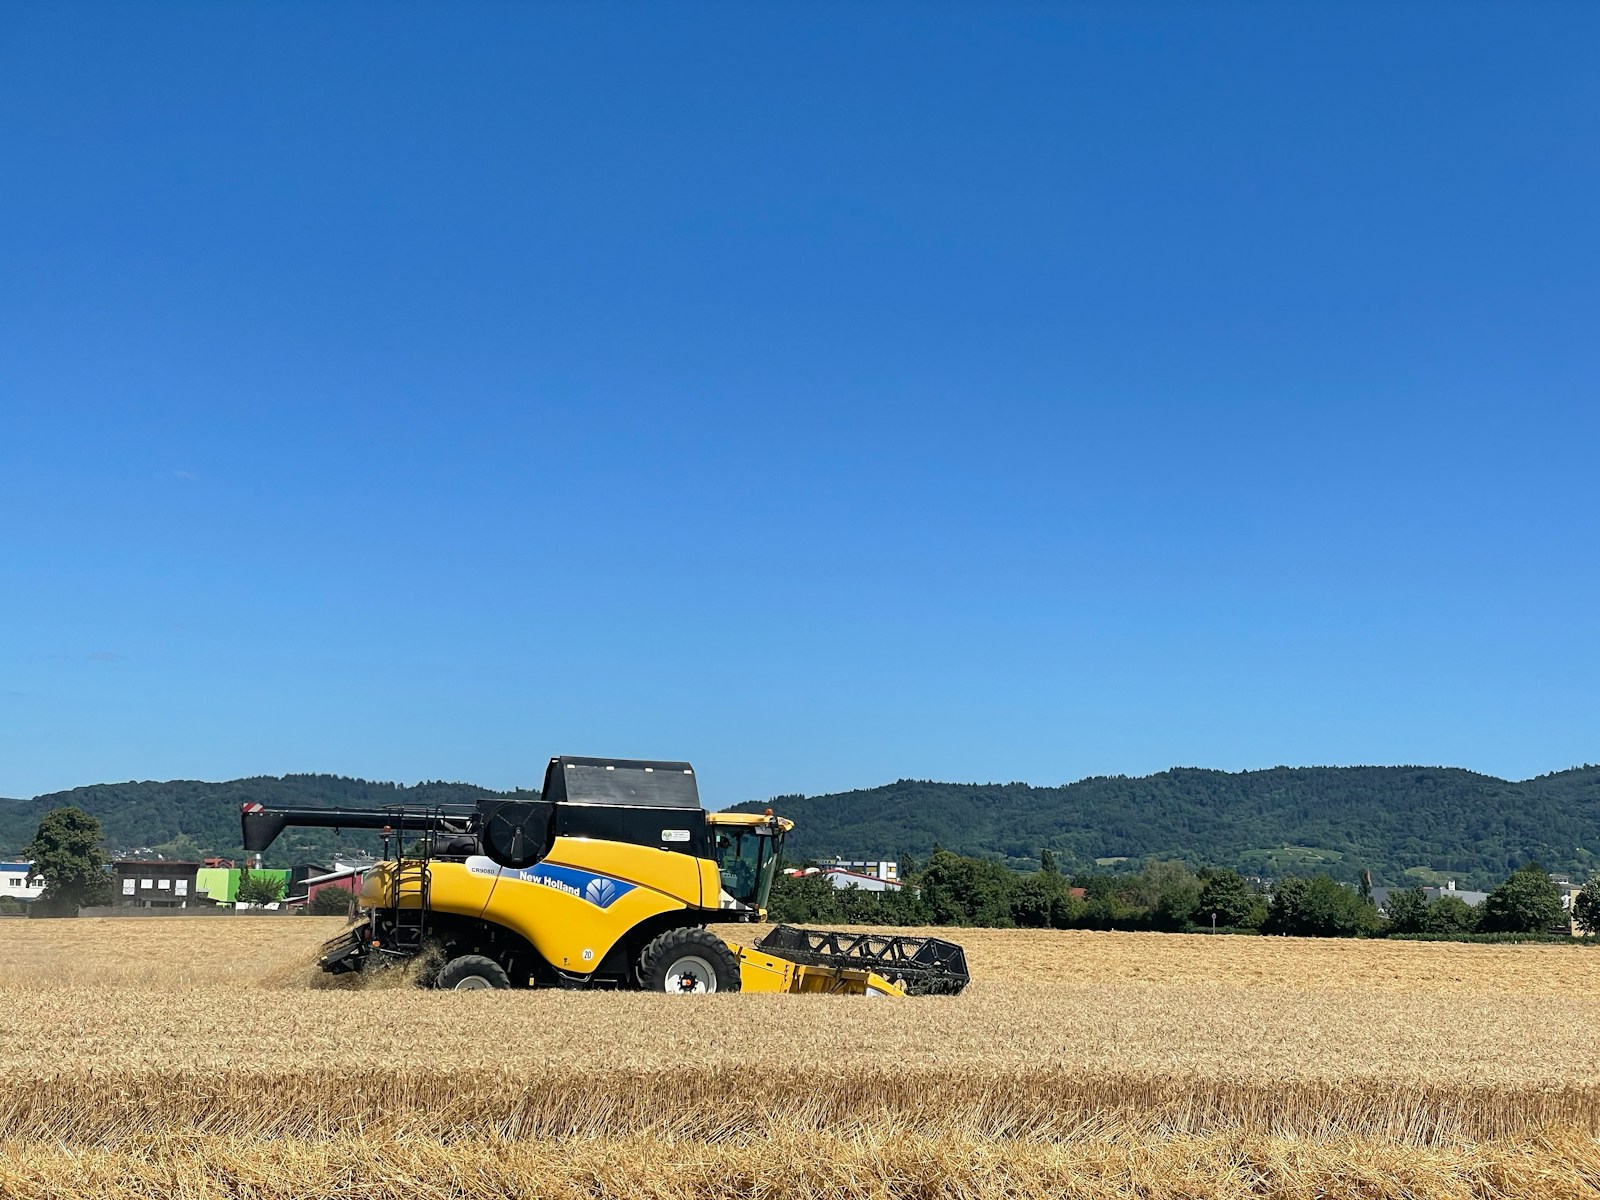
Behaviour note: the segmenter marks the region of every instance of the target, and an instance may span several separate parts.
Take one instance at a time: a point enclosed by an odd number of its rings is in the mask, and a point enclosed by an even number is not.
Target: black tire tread
[[[494,960],[483,955],[469,954],[450,959],[439,971],[434,982],[434,987],[445,990],[452,990],[465,978],[471,975],[478,975],[488,979],[495,989],[506,989],[511,987],[509,976],[503,966]]]
[[[735,954],[721,938],[700,927],[680,927],[663,933],[650,942],[640,954],[636,974],[639,986],[645,991],[665,991],[665,976],[667,968],[684,953],[693,953],[707,960],[712,966],[717,978],[717,992],[739,992],[741,985],[739,963]]]

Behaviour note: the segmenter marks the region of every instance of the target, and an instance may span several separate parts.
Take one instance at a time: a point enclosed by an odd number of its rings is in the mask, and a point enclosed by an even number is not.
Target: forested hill
[[[87,786],[21,801],[0,800],[0,855],[15,854],[32,838],[43,812],[66,805],[75,805],[101,820],[107,846],[113,853],[146,848],[175,859],[193,859],[208,855],[242,856],[239,809],[243,802],[300,807],[363,807],[472,803],[480,796],[498,794],[470,784],[430,782],[407,786],[327,775],[291,775],[282,777],[258,777],[219,783],[193,781],[135,782]],[[376,834],[314,829],[287,829],[265,856],[266,864],[282,866],[304,861],[324,861],[334,849],[377,849]]]
[[[792,796],[736,806],[748,812],[770,806],[797,822],[787,857],[835,855],[858,858],[925,856],[937,845],[959,853],[1012,860],[1034,860],[1048,847],[1067,871],[1119,865],[1109,860],[1167,856],[1264,875],[1324,870],[1349,880],[1368,867],[1379,884],[1455,879],[1467,887],[1492,885],[1530,858],[1583,877],[1600,864],[1600,767],[1585,767],[1513,783],[1459,769],[1410,767],[1285,768],[1239,773],[1181,768],[1146,777],[1098,777],[1059,787],[951,784],[905,780],[874,789],[811,797]]]
[[[1287,768],[1241,773],[1180,768],[1144,778],[1098,777],[1063,786],[949,784],[904,780],[878,788],[814,797],[793,796],[735,806],[748,811],[771,806],[797,822],[787,856],[926,857],[934,846],[1026,866],[1050,848],[1065,871],[1132,865],[1149,856],[1174,857],[1264,875],[1324,870],[1349,880],[1368,867],[1379,884],[1455,879],[1463,886],[1490,886],[1530,858],[1583,877],[1600,865],[1600,767],[1589,766],[1515,783],[1452,768]],[[425,783],[410,787],[325,775],[293,775],[214,783],[182,781],[95,785],[21,801],[0,800],[0,855],[15,854],[28,842],[45,810],[76,804],[101,820],[109,850],[151,849],[174,858],[241,854],[238,808],[246,800],[274,806],[349,807],[467,803],[494,792],[465,783]],[[376,848],[375,834],[290,829],[266,855],[272,865],[324,860],[334,848]]]

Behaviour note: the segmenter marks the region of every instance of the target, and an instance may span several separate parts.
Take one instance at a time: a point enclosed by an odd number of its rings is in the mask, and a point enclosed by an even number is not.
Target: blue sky
[[[712,803],[921,778],[1047,782],[1185,766],[1438,762],[1519,778],[1600,758],[1598,453],[1600,10],[1586,5],[38,6],[0,13],[0,795],[116,780],[315,771],[533,786],[552,752],[693,759]]]

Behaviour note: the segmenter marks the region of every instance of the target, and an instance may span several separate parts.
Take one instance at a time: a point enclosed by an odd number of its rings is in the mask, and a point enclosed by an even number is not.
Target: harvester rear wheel
[[[490,958],[480,955],[462,955],[447,962],[439,972],[434,987],[449,990],[505,989],[511,986],[507,973],[501,965]]]
[[[723,940],[701,928],[679,928],[663,933],[646,946],[638,961],[637,976],[643,990],[681,994],[707,994],[717,992],[736,992],[740,990],[740,972],[738,960]]]

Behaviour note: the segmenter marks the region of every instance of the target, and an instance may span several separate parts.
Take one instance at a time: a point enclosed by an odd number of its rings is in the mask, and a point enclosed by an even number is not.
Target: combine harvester
[[[384,862],[367,874],[358,899],[368,919],[325,946],[319,965],[330,974],[377,969],[438,951],[440,964],[427,980],[439,988],[607,987],[687,994],[740,991],[841,993],[867,995],[956,994],[969,982],[962,948],[944,940],[776,927],[752,947],[732,945],[705,928],[708,923],[762,921],[789,820],[768,814],[708,813],[701,806],[693,769],[686,763],[559,757],[549,763],[540,800],[485,798],[474,806],[270,809],[255,803],[242,806],[243,843],[249,852],[264,851],[287,826],[379,829],[385,838]]]

